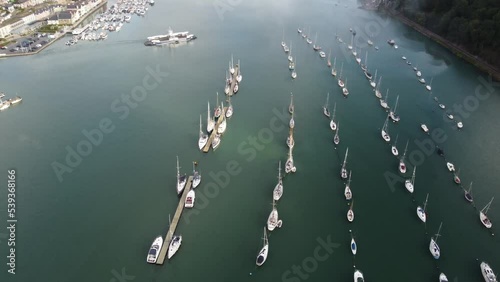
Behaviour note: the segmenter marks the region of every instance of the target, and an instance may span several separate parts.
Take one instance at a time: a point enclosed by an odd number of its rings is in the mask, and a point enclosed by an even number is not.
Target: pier
[[[217,133],[217,130],[222,121],[226,119],[225,115],[227,108],[228,107],[224,107],[222,110],[222,112],[216,123],[212,132],[211,133],[206,145],[205,146],[202,150],[205,154],[206,153],[208,152],[210,148],[214,138]],[[236,74],[236,71],[235,72]]]
[[[184,208],[185,200],[190,189],[192,184],[193,176],[189,176],[185,187],[181,197],[177,208],[171,223],[167,234],[165,237],[164,242],[160,251],[156,264],[161,265],[163,264],[169,248],[170,242],[172,238],[172,234],[174,234]]]
[[[229,93],[228,96],[233,96],[234,94],[234,88],[237,82],[236,77],[238,76],[239,72],[239,65],[236,65],[235,68],[234,74],[232,76],[232,80]]]

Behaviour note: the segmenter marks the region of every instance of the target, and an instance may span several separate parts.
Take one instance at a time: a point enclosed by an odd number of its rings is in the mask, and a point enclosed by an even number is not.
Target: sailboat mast
[[[426,199],[424,203],[424,208],[423,209],[425,213],[427,202],[428,202],[428,198],[429,194],[427,194]]]
[[[180,170],[179,164],[178,155],[177,157],[177,177],[179,180],[180,173],[179,168]]]
[[[406,153],[407,153],[407,149],[409,141],[407,141],[405,148],[405,149],[402,159],[404,161]]]
[[[399,99],[399,95],[398,94],[395,106],[393,113],[395,114],[397,109]]]
[[[281,179],[281,161],[279,161],[279,174],[278,177],[280,181]]]
[[[438,238],[440,235],[440,231],[442,227],[442,221],[438,230],[438,233],[436,234],[435,241],[437,243]]]
[[[348,154],[348,149],[347,147],[346,152],[343,164],[343,168],[345,168],[346,161]]]

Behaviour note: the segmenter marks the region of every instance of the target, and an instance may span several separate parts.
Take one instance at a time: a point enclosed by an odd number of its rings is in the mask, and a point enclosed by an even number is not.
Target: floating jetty
[[[234,94],[234,88],[237,83],[238,83],[236,79],[239,73],[239,67],[238,63],[235,67],[235,70],[233,75],[232,76],[232,80],[229,93],[228,96],[233,96]]]
[[[161,265],[163,264],[169,248],[170,242],[172,238],[172,234],[174,234],[184,208],[184,204],[188,193],[191,189],[192,181],[194,176],[189,176],[185,187],[177,208],[171,223],[160,252],[156,264]]]
[[[217,134],[217,130],[222,121],[226,119],[225,114],[227,110],[227,106],[222,109],[222,112],[216,123],[212,132],[211,133],[206,145],[205,146],[202,150],[205,153],[207,153],[211,147],[211,145],[216,134]],[[236,71],[235,72],[236,74]]]

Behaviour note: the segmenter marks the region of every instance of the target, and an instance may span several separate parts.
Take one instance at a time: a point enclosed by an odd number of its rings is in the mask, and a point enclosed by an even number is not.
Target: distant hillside
[[[382,7],[399,12],[407,18],[412,20],[431,31],[460,46],[494,66],[500,68],[500,0],[382,0]]]

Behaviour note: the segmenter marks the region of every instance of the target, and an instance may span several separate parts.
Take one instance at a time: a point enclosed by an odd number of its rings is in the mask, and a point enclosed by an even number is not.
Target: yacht
[[[324,106],[323,107],[323,112],[326,117],[330,117],[330,112],[328,108],[329,102],[329,93],[327,93],[327,98]]]
[[[212,146],[213,150],[216,150],[220,143],[221,139],[220,138],[221,136],[218,132],[214,137],[213,141],[212,142]]]
[[[448,279],[444,273],[440,273],[439,280],[439,282],[448,282]]]
[[[441,222],[438,232],[435,236],[431,238],[429,246],[429,250],[434,258],[437,259],[441,258],[440,257],[440,249],[437,243],[437,240],[440,235],[440,231],[442,226],[442,222]]]
[[[200,151],[201,150],[204,148],[208,141],[208,135],[203,132],[202,130],[202,126],[201,115],[200,116],[200,124],[199,139],[198,143]]]
[[[381,131],[381,135],[386,142],[390,142],[390,137],[388,133],[388,120],[389,116],[388,115],[385,121]]]
[[[388,44],[392,46],[396,45],[395,44],[395,42],[392,38],[391,40],[388,40]]]
[[[409,141],[407,141],[405,148],[404,153],[400,160],[398,168],[400,173],[405,174],[403,173],[407,173],[406,172],[405,158],[407,151],[407,149]]]
[[[333,114],[331,119],[330,122],[330,127],[333,131],[337,130],[337,125],[335,121],[336,108],[336,104],[335,102],[334,107]]]
[[[11,105],[15,105],[21,102],[22,100],[23,99],[19,96],[15,96],[15,97],[8,100],[8,103],[9,101]]]
[[[7,101],[1,101],[0,99],[0,111],[2,111],[8,109],[11,105],[11,103]]]
[[[171,28],[169,28],[167,34],[161,35],[157,35],[148,37],[146,42],[150,43],[154,46],[159,46],[169,44],[178,44],[184,42],[188,42],[197,38],[196,37],[195,35],[190,33],[187,31],[179,32],[175,32],[175,34]]]
[[[416,170],[416,166],[415,165],[413,172],[412,178],[405,181],[405,186],[407,190],[411,193],[415,192],[414,191],[415,174]]]
[[[497,282],[497,278],[490,266],[485,262],[483,260],[480,265],[481,272],[485,281],[486,282]]]
[[[492,223],[487,216],[487,213],[489,209],[494,198],[492,198],[488,204],[480,211],[480,216],[479,216],[482,223],[485,227],[489,229],[492,227]]]
[[[321,51],[320,50],[319,55],[321,58],[325,58],[326,56],[325,52]]]
[[[148,253],[147,258],[147,262],[152,264],[156,263],[158,257],[163,244],[163,240],[162,236],[157,236],[159,237],[156,237],[151,246]]]
[[[338,126],[336,132],[334,136],[334,137],[333,141],[335,145],[338,145],[340,141],[339,136],[339,127],[340,123],[339,121]]]
[[[229,98],[228,103],[229,104],[227,109],[226,110],[225,114],[226,118],[230,118],[232,116],[233,112],[233,107]]]
[[[186,174],[182,175],[180,174],[179,169],[180,169],[179,164],[178,155],[177,157],[177,194],[180,195],[184,189],[185,186],[187,181],[187,177]]]
[[[294,165],[293,155],[292,152],[292,148],[289,148],[289,154],[287,161],[285,165],[285,172],[288,173],[292,172],[296,172],[296,167]]]
[[[351,241],[350,245],[352,253],[354,254],[352,255],[356,255],[357,251],[357,245],[352,234],[351,235]]]
[[[267,222],[267,227],[269,231],[273,231],[276,227],[278,224],[279,219],[278,218],[278,212],[276,208],[274,198],[273,201],[272,205],[273,207],[271,212],[269,215]]]
[[[169,245],[168,254],[168,259],[170,259],[173,257],[180,247],[182,242],[182,236],[180,235],[173,235]]]
[[[201,174],[195,168],[197,162],[193,162],[193,181],[192,186],[194,190],[200,184],[201,180]]]
[[[364,278],[363,274],[360,270],[356,269],[354,273],[354,282],[364,282]]]
[[[396,112],[399,100],[399,96],[398,94],[396,101],[394,109],[389,111],[389,116],[393,122],[399,122],[400,120],[400,116],[396,114]]]
[[[394,156],[398,156],[399,153],[397,147],[396,148],[398,136],[398,134],[394,143],[391,147],[391,151]]]
[[[464,188],[464,196],[467,201],[471,203],[473,202],[472,191],[472,182],[471,182],[468,190],[465,190]]]
[[[402,56],[402,59],[406,61],[408,59],[404,56]]]
[[[267,258],[269,249],[269,243],[267,238],[266,229],[264,226],[264,237],[262,238],[263,240],[263,246],[257,256],[256,261],[256,265],[258,266],[262,266],[265,262]]]
[[[344,195],[346,199],[347,200],[351,200],[352,198],[352,192],[350,188],[351,179],[352,171],[350,171],[349,175],[349,179],[345,187]]]
[[[210,133],[212,132],[215,126],[215,122],[214,121],[211,117],[210,114],[210,105],[208,101],[207,121],[207,132]]]
[[[348,176],[347,175],[346,163],[348,154],[348,147],[346,150],[344,161],[342,165],[341,172],[341,178],[343,179],[347,179]]]
[[[187,195],[186,199],[185,200],[185,208],[192,208],[194,207],[195,199],[195,192],[194,190],[190,190]]]
[[[352,201],[349,209],[347,213],[347,218],[349,222],[353,222],[354,218],[354,216],[353,205],[354,201]]]
[[[429,131],[428,127],[424,124],[421,124],[421,129],[426,133],[430,132]]]
[[[426,207],[428,200],[429,193],[428,195],[427,193],[426,199],[424,203],[423,209],[421,206],[418,206],[417,209],[417,214],[421,221],[425,223],[426,221]]]
[[[283,191],[283,186],[281,172],[281,161],[279,161],[279,168],[278,181],[273,192],[273,198],[276,202],[277,201],[282,197]]]

